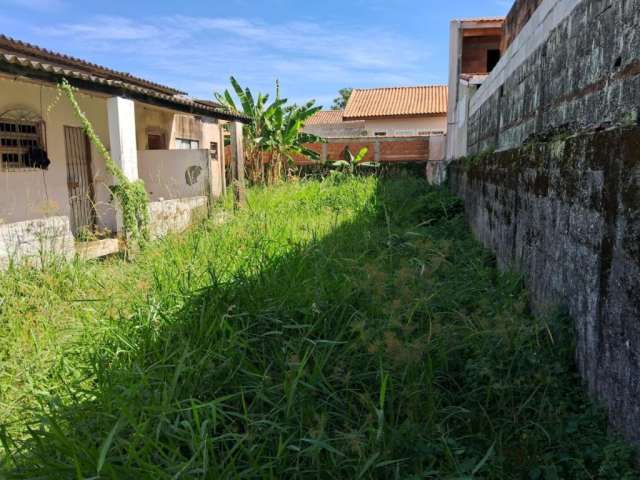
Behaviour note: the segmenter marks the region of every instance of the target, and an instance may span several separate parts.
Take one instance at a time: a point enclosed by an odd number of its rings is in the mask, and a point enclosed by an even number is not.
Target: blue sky
[[[189,0],[174,1],[122,0],[0,0],[0,32],[16,38],[178,88],[200,98],[212,98],[212,92],[227,88],[229,75],[234,75],[241,83],[257,91],[271,92],[276,78],[281,82],[283,95],[296,102],[313,99],[328,108],[338,89],[345,87],[374,87],[447,83],[448,27],[450,19],[506,14],[512,2],[508,0],[228,0],[221,1]]]

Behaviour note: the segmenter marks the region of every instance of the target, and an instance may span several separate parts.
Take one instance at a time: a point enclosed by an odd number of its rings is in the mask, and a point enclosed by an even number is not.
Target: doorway
[[[69,194],[71,213],[71,226],[72,232],[76,238],[81,238],[86,235],[93,233],[95,225],[95,204],[91,165],[91,153],[89,139],[82,128],[64,126],[67,169],[67,182]]]

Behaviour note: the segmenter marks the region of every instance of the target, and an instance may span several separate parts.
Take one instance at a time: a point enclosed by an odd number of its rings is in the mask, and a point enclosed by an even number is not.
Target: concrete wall
[[[543,0],[533,14],[525,9],[531,2],[519,2],[528,21],[511,43],[501,61],[469,103],[468,150],[474,155],[454,163],[450,170],[451,186],[465,201],[468,220],[477,237],[496,253],[500,266],[524,272],[535,311],[544,312],[564,304],[576,322],[578,338],[577,356],[580,370],[591,393],[608,408],[612,425],[630,440],[640,445],[640,256],[640,36],[640,0]]]
[[[196,222],[206,217],[208,206],[208,198],[204,196],[188,198],[158,201],[152,202],[149,207],[150,213],[150,229],[151,237],[155,239],[160,238],[170,233],[178,233],[183,231]]]
[[[559,306],[566,306],[576,323],[578,342],[577,356],[580,370],[590,390],[608,409],[612,424],[630,440],[640,445],[640,244],[640,126],[582,133],[568,139],[530,145],[486,156],[483,160],[455,162],[449,171],[452,188],[465,202],[468,220],[477,238],[495,252],[500,266],[524,272],[534,309],[541,314]]]
[[[71,233],[69,217],[63,216],[52,216],[50,217],[8,224],[0,224],[0,271],[13,263],[26,263],[36,266],[40,266],[50,261],[62,258],[70,259],[75,255],[74,239]]]
[[[151,201],[207,196],[211,184],[216,186],[214,193],[221,193],[221,177],[217,168],[213,171],[216,175],[211,178],[209,155],[209,150],[154,150],[138,152],[139,176],[144,182],[150,197]]]

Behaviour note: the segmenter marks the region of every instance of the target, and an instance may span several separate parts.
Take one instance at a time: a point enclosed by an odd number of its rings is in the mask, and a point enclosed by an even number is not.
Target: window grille
[[[176,138],[176,149],[180,150],[199,149],[199,141],[197,140],[186,139],[180,138]]]
[[[43,158],[44,144],[44,123],[37,114],[24,110],[11,110],[0,115],[0,170],[4,171],[25,170],[33,170],[43,168],[39,163],[39,159]]]

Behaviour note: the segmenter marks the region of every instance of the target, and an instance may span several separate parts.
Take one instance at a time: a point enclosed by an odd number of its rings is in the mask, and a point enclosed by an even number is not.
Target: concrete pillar
[[[244,190],[245,184],[245,176],[243,136],[243,123],[235,121],[230,123],[231,143],[231,154],[232,152],[231,166],[232,176],[234,184],[234,204],[236,208],[243,206],[245,202],[245,194]]]
[[[376,163],[380,163],[381,161],[381,142],[380,140],[376,140],[374,144],[374,162]]]
[[[321,162],[326,162],[328,158],[328,145],[327,143],[323,143],[321,146]]]
[[[124,174],[129,180],[134,181],[138,179],[138,162],[136,132],[135,109],[133,100],[117,97],[111,97],[107,102],[111,155],[114,161],[122,170]]]

